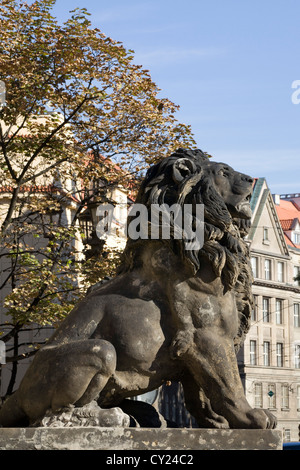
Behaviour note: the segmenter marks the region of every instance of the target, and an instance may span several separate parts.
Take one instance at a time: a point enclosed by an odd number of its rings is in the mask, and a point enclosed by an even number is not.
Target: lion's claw
[[[171,357],[173,358],[177,358],[183,356],[189,349],[192,346],[193,342],[193,335],[188,332],[184,331],[180,331],[182,332],[177,333],[171,344]]]

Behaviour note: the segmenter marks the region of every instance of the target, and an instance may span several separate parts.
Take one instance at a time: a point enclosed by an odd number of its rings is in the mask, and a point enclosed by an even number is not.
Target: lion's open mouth
[[[243,196],[241,201],[240,199],[237,195],[236,200],[236,202],[233,202],[233,200],[231,204],[226,203],[229,211],[233,217],[245,219],[250,219],[252,215],[250,204],[252,194],[252,190],[245,195],[246,194],[240,194],[240,196]],[[234,194],[238,194],[237,190]]]
[[[245,199],[238,204],[237,203],[236,210],[237,212],[239,217],[244,218],[251,218],[252,214],[251,208],[250,206],[251,194],[249,194]]]

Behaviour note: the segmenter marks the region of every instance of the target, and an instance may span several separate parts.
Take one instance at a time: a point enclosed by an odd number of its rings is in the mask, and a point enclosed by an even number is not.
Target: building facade
[[[255,182],[251,203],[253,212],[251,229],[247,238],[250,246],[252,267],[254,278],[253,286],[254,306],[252,313],[251,326],[243,347],[238,355],[240,373],[244,386],[246,397],[252,407],[269,409],[278,418],[278,428],[282,430],[285,441],[299,441],[300,408],[300,287],[295,278],[300,269],[300,243],[295,234],[299,228],[300,212],[296,202],[285,197],[272,196],[264,178],[259,178]]]
[[[0,406],[1,398],[17,389],[32,359],[31,351],[34,351],[46,342],[55,330],[52,326],[41,326],[32,322],[26,325],[14,336],[10,334],[14,325],[4,306],[5,299],[12,291],[14,287],[13,276],[8,275],[12,272],[12,262],[4,245],[0,247],[0,306]],[[54,197],[59,203],[61,210],[58,214],[51,215],[51,222],[58,225],[57,218],[60,218],[59,225],[67,228],[72,226],[73,218],[83,203],[77,195],[85,190],[98,194],[92,181],[89,188],[81,188],[80,183],[65,180],[63,185],[57,178],[37,178],[36,184],[22,187],[20,191],[20,198],[26,202],[21,213],[14,213],[14,218],[24,214],[25,223],[30,203],[32,197],[51,202]],[[98,251],[122,251],[126,242],[124,227],[121,227],[116,217],[111,220],[112,234],[100,240],[95,231],[99,218],[96,214],[97,203],[94,210],[86,203],[76,223],[77,228],[81,227],[81,234],[77,231],[73,241],[75,253],[79,260],[85,258],[88,252]],[[117,179],[115,184],[112,180],[109,184],[99,181],[98,185],[102,183],[105,194],[105,199],[117,206],[122,213],[127,211],[131,202],[128,195],[128,189],[120,185]],[[8,210],[10,200],[12,196],[12,188],[4,185],[0,185],[0,224],[2,223]],[[48,242],[46,235],[36,238],[34,233],[26,234],[25,243],[32,249],[32,253],[38,253]],[[79,275],[74,283],[81,286],[81,279]],[[49,224],[47,213],[44,217],[46,228]],[[124,214],[117,214],[119,218],[124,219]],[[8,341],[1,341],[9,336],[11,336]],[[20,244],[24,241],[20,238]]]

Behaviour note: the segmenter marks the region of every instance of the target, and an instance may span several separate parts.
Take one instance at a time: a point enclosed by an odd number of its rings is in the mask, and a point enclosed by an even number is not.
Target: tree
[[[0,108],[0,173],[2,182],[0,212],[1,234],[0,258],[2,267],[0,283],[7,321],[0,328],[0,339],[7,344],[7,362],[14,363],[8,393],[13,390],[18,361],[33,354],[40,342],[22,342],[19,335],[23,330],[55,325],[65,316],[90,284],[113,272],[117,257],[105,255],[84,259],[78,249],[78,242],[82,236],[78,222],[87,209],[89,202],[103,196],[107,188],[120,184],[129,185],[151,164],[163,158],[179,147],[195,147],[190,126],[179,123],[175,116],[178,106],[167,99],[159,97],[160,91],[146,70],[134,63],[133,51],[127,51],[121,43],[114,41],[92,26],[86,9],[73,9],[68,20],[61,25],[50,13],[56,0],[36,0],[30,5],[14,0],[2,0],[0,10],[1,47],[0,56],[0,80],[6,87],[6,105]]]

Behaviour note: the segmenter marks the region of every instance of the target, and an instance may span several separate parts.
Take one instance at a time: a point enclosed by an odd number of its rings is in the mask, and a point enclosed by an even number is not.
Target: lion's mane
[[[253,302],[251,289],[252,281],[252,271],[249,259],[249,249],[244,239],[250,227],[250,221],[232,217],[223,199],[214,186],[210,173],[205,171],[205,167],[211,161],[200,149],[194,150],[179,149],[174,153],[149,169],[139,191],[136,202],[147,206],[150,214],[151,204],[166,205],[171,206],[176,203],[181,205],[188,204],[204,204],[204,245],[198,250],[186,250],[184,240],[171,239],[160,241],[170,245],[174,253],[182,257],[183,262],[188,262],[196,275],[202,264],[210,263],[216,276],[221,277],[225,292],[233,289],[236,297],[236,303],[240,319],[238,335],[235,339],[236,351],[240,347],[250,326],[250,319]],[[136,240],[128,239],[119,272],[131,271],[140,265],[139,254],[141,246],[149,241],[144,239]],[[149,216],[148,229],[150,230],[151,222]]]

